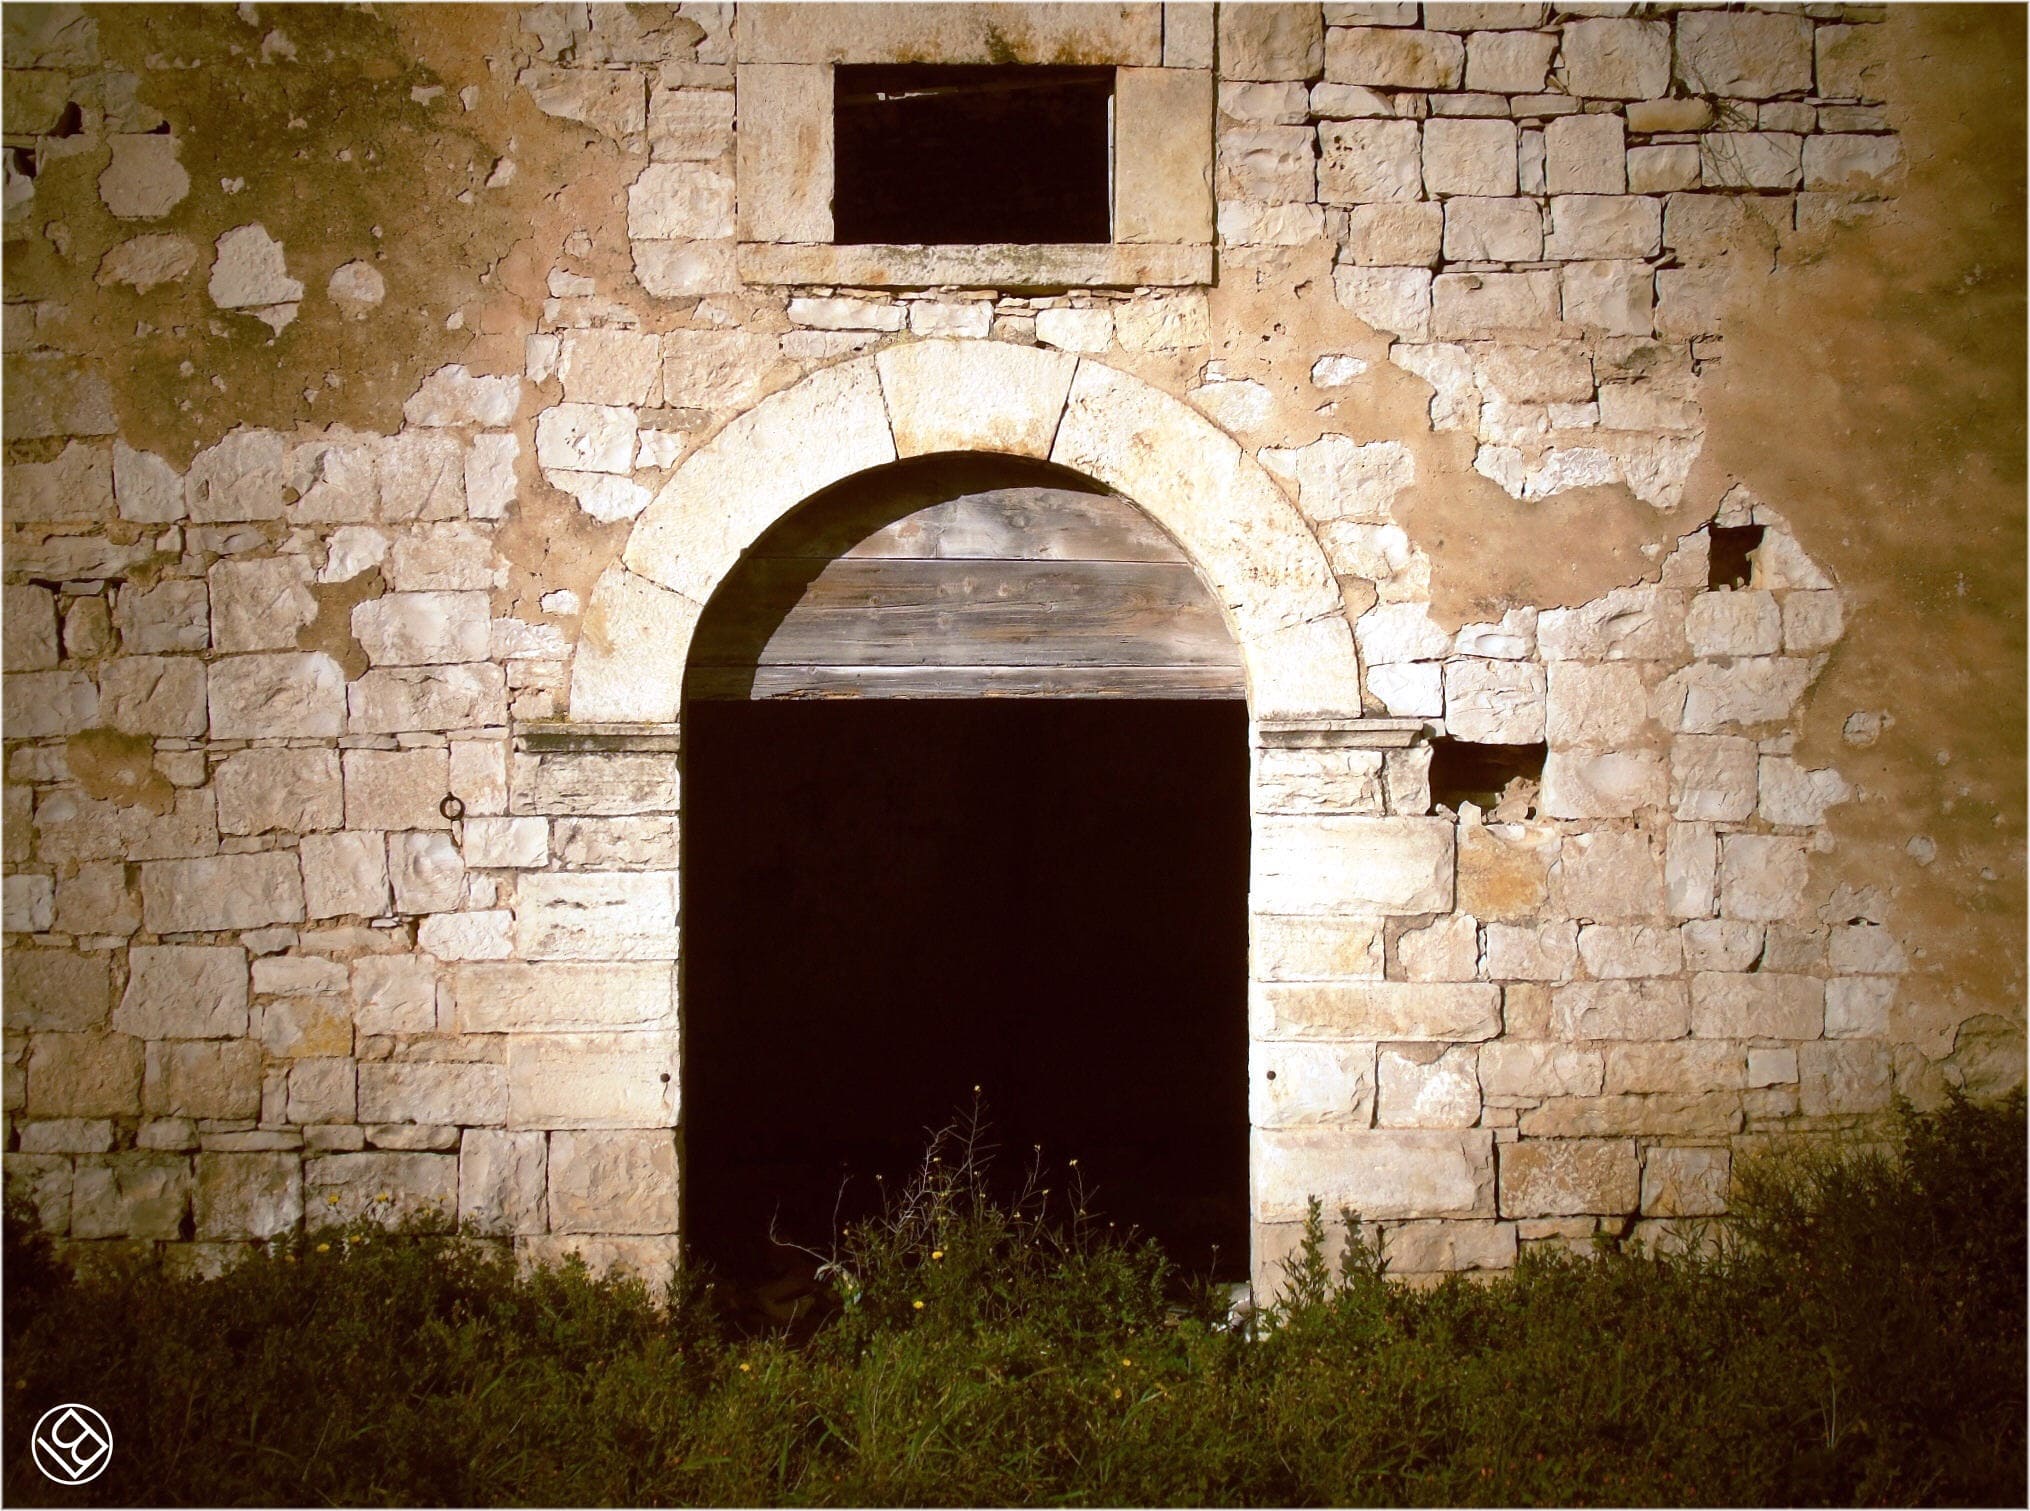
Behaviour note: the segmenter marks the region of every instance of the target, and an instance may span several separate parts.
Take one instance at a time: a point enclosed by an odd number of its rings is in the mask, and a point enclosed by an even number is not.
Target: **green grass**
[[[1227,1329],[1210,1298],[1184,1306],[1160,1252],[1051,1219],[1035,1190],[995,1202],[964,1157],[927,1166],[885,1218],[842,1236],[826,1273],[839,1301],[799,1336],[740,1336],[701,1279],[681,1278],[666,1309],[637,1287],[567,1269],[522,1277],[491,1247],[424,1236],[314,1235],[203,1283],[136,1269],[69,1278],[11,1224],[6,1269],[6,1494],[13,1503],[550,1504],[2024,1504],[2025,1494],[2025,1110],[2021,1094],[2000,1105],[1908,1115],[1895,1153],[1749,1164],[1729,1242],[1707,1257],[1528,1255],[1511,1276],[1419,1290],[1390,1283],[1358,1230],[1334,1269],[1316,1248],[1251,1336]],[[83,1491],[55,1491],[30,1468],[25,1437],[43,1407],[72,1399],[103,1410],[119,1438],[111,1469]]]

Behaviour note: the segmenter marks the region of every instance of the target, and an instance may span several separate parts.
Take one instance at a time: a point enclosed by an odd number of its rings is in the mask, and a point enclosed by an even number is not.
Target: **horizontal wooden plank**
[[[742,575],[741,590],[701,624],[693,658],[700,665],[1239,666],[1239,659],[1221,615],[1190,567],[1173,563],[966,561],[849,558],[822,564],[782,561],[750,561]]]
[[[881,558],[1183,562],[1188,559],[1158,526],[1133,505],[1113,495],[1047,486],[997,487],[954,495],[954,491],[994,474],[952,458],[950,465],[913,469],[887,488],[845,488],[807,517],[792,517],[755,546],[753,559],[829,560],[838,557]]]
[[[916,699],[1015,698],[1188,699],[1243,699],[1245,692],[1239,668],[1203,666],[1168,667],[952,666],[777,666],[700,668],[691,674],[686,690],[693,700],[718,701],[905,698]]]

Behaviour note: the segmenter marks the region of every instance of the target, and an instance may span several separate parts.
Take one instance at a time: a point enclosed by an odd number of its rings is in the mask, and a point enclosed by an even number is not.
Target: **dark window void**
[[[1111,239],[1110,166],[1113,69],[1023,66],[841,65],[835,71],[834,240],[842,244],[1104,243]]]
[[[1757,525],[1727,527],[1715,526],[1709,527],[1709,590],[1747,588],[1752,578],[1753,554],[1762,543],[1764,527]]]
[[[1510,810],[1526,799],[1533,807],[1535,790],[1540,786],[1547,752],[1544,744],[1482,744],[1442,737],[1433,740],[1430,782],[1433,803],[1457,810],[1467,801],[1490,813],[1507,803]]]
[[[791,1265],[767,1232],[822,1248],[835,1223],[875,1206],[877,1173],[892,1186],[922,1156],[927,1129],[947,1124],[981,1086],[1003,1178],[1018,1177],[1036,1145],[1061,1178],[1074,1158],[1104,1219],[1140,1226],[1196,1272],[1241,1277],[1247,1264],[1246,911],[1248,848],[1246,709],[1241,702],[959,701],[692,703],[686,715],[684,1138],[686,1225],[695,1252],[735,1276],[757,1277]]]

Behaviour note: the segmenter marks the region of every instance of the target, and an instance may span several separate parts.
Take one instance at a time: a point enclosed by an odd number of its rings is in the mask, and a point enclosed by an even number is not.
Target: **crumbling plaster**
[[[734,258],[741,20],[730,5],[446,9],[9,7],[7,19],[7,1175],[76,1243],[155,1244],[199,1267],[321,1211],[452,1209],[521,1245],[654,1269],[675,1251],[679,650],[693,613],[760,526],[841,472],[948,445],[1052,456],[1122,490],[1179,537],[1219,598],[1250,665],[1256,830],[1251,1018],[1257,1265],[1279,1255],[1307,1190],[1381,1219],[1401,1271],[1506,1265],[1519,1245],[1670,1227],[1721,1208],[1731,1154],[1781,1132],[1869,1126],[1895,1093],[1992,1090],[2023,1077],[2021,14],[1825,6],[1597,18],[1542,6],[1110,7],[1092,19],[1167,68],[1216,71],[1218,282],[1206,289],[781,286],[743,283]],[[1550,748],[1542,791],[1515,790],[1494,813],[1433,811],[1413,725]],[[883,14],[1022,61],[1025,31],[985,6]],[[1708,522],[1766,529],[1747,590],[1705,591]],[[1081,11],[1012,6],[1057,56],[1077,56]],[[829,449],[755,443],[787,416]]]

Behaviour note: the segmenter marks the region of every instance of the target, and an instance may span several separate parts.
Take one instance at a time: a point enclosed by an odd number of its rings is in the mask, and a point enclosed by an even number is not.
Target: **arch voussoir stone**
[[[691,632],[703,606],[755,539],[803,500],[846,477],[909,456],[946,451],[988,451],[1047,459],[1104,483],[1138,505],[1174,538],[1212,589],[1243,656],[1251,715],[1258,719],[1359,717],[1358,658],[1337,582],[1311,529],[1269,473],[1230,437],[1182,401],[1133,376],[1090,359],[1011,343],[934,339],[904,344],[821,370],[738,417],[680,465],[633,528],[620,564],[608,569],[594,591],[573,675],[569,717],[578,722],[668,722],[676,717]]]

